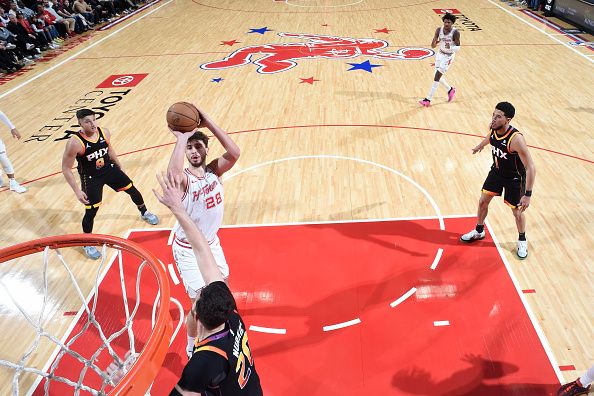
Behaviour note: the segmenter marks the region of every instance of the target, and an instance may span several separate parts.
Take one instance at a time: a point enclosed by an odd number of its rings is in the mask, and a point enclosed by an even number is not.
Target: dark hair
[[[453,23],[451,24],[455,23],[457,17],[450,13],[446,13],[442,18],[443,21],[448,20],[449,20]]]
[[[200,131],[198,131],[188,138],[188,142],[192,141],[193,140],[199,140],[203,142],[205,147],[207,148],[208,146],[208,140],[209,140],[208,136],[204,133]]]
[[[76,112],[76,116],[79,120],[87,116],[94,115],[96,113],[89,109],[81,109]]]
[[[226,322],[233,311],[236,310],[236,304],[234,298],[226,284],[222,282],[213,282],[202,289],[200,296],[195,304],[195,311],[196,317],[207,330],[212,330]]]
[[[495,109],[502,111],[506,117],[512,119],[515,115],[515,109],[513,105],[511,103],[507,102],[501,102],[496,105]]]

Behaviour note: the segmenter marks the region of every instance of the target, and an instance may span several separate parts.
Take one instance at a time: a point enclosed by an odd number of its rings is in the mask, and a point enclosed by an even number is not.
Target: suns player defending
[[[181,188],[183,192],[183,198],[182,203],[188,214],[204,235],[207,240],[218,267],[225,278],[229,276],[229,269],[217,233],[223,220],[224,200],[224,192],[220,177],[234,166],[240,155],[240,149],[230,137],[203,111],[199,110],[202,122],[198,127],[206,127],[212,132],[226,151],[221,157],[217,158],[206,164],[206,159],[208,151],[208,137],[202,132],[197,130],[192,133],[184,133],[176,131],[171,131],[176,137],[177,141],[168,166],[168,174],[181,179]],[[205,284],[197,265],[197,259],[187,239],[183,228],[177,222],[173,229],[174,235],[172,246],[173,256],[188,294],[193,304],[200,293]],[[191,357],[197,332],[196,321],[192,319],[193,314],[189,313],[186,320],[188,336],[187,353]],[[189,161],[188,167],[184,169],[184,155]]]
[[[180,186],[180,179],[173,178],[171,174],[164,178],[158,177],[161,193],[153,189],[158,200],[169,208],[178,221],[197,260],[193,263],[199,272],[205,286],[193,306],[192,320],[200,322],[200,328],[196,344],[191,357],[184,369],[180,379],[169,396],[262,396],[262,389],[248,340],[246,326],[238,312],[234,297],[224,280],[225,276],[220,269],[220,265],[215,260],[211,246],[188,213],[182,201],[182,190]]]
[[[440,82],[444,86],[447,91],[448,98],[448,102],[452,101],[456,94],[456,89],[448,84],[444,76],[454,59],[455,55],[460,49],[460,32],[453,27],[457,17],[447,12],[443,17],[443,26],[436,29],[434,37],[431,44],[431,48],[435,48],[439,42],[439,49],[435,58],[435,70],[434,81],[427,97],[419,101],[419,104],[425,107],[429,107],[432,99],[439,86]]]
[[[500,196],[505,189],[504,199],[505,203],[510,206],[514,216],[519,234],[519,239],[517,243],[517,256],[521,259],[525,259],[528,254],[528,246],[525,233],[526,223],[524,212],[529,206],[536,172],[535,167],[523,135],[509,123],[515,114],[515,108],[509,102],[501,102],[496,105],[490,126],[490,132],[481,143],[472,149],[473,154],[479,152],[490,143],[492,152],[493,164],[482,188],[482,193],[479,201],[476,228],[460,237],[460,241],[468,243],[485,238],[484,221],[488,213],[488,206],[494,196]]]
[[[152,225],[158,224],[158,217],[147,210],[142,196],[128,176],[123,172],[121,164],[115,151],[110,141],[110,133],[107,129],[98,127],[94,111],[87,109],[80,109],[76,114],[81,130],[71,136],[67,143],[62,161],[62,172],[68,183],[74,192],[78,200],[85,205],[85,212],[82,222],[83,233],[91,233],[93,229],[94,219],[102,202],[103,185],[107,185],[117,192],[122,191],[126,192],[137,206],[142,219]],[[83,246],[85,255],[91,259],[98,259],[102,256],[94,246]],[[77,185],[75,178],[71,169],[76,158],[82,186]]]

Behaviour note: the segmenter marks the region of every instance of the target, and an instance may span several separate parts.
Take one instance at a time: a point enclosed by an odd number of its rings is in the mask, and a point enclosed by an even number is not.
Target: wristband
[[[532,193],[532,190],[526,190],[524,194],[525,196],[530,197],[531,197]]]

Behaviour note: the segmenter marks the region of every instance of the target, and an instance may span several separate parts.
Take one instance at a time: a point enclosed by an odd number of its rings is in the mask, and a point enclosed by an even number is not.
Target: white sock
[[[429,100],[431,100],[437,89],[439,85],[439,82],[434,81],[431,88],[429,93],[426,98]]]
[[[194,350],[195,338],[195,337],[188,336],[187,350],[189,351],[193,351]]]
[[[442,76],[439,81],[446,89],[449,93],[449,91],[452,87],[448,84],[444,76]]]
[[[594,366],[591,366],[580,378],[580,382],[584,388],[585,387],[586,387],[594,382]]]

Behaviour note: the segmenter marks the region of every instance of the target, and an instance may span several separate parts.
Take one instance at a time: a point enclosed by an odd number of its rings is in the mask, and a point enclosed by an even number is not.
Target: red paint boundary
[[[403,129],[434,132],[450,134],[473,137],[483,138],[485,136],[461,132],[427,128],[401,126],[395,125],[354,124],[312,124],[310,125],[303,125],[283,126],[263,128],[251,129],[232,132],[228,132],[229,135],[232,135],[245,133],[267,131],[272,131],[286,129],[308,128],[319,127],[368,127],[394,129]],[[528,147],[543,151],[575,159],[589,163],[594,164],[594,160],[591,160],[536,146],[528,145]],[[117,155],[124,156],[131,154],[137,153],[175,144],[175,141],[154,146],[147,147],[123,153]],[[20,184],[25,185],[60,174],[61,172],[56,172],[34,179],[22,183]],[[6,187],[0,190],[0,193],[10,189]]]

